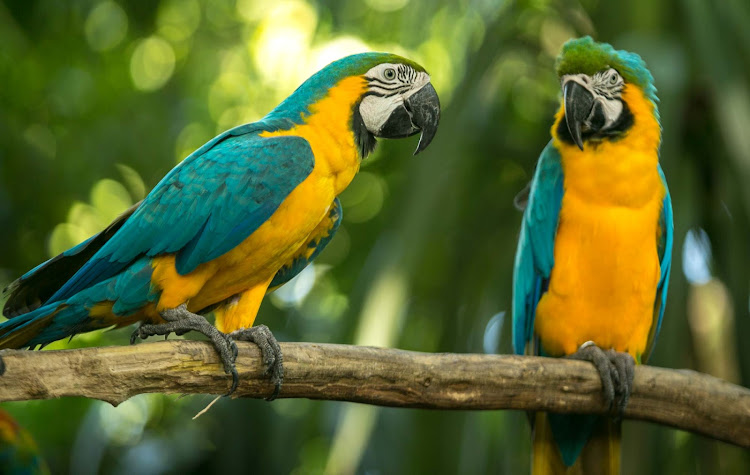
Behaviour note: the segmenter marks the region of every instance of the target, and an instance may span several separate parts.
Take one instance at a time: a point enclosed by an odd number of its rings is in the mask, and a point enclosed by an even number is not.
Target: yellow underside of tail
[[[532,461],[532,475],[620,475],[621,446],[620,423],[613,421],[605,416],[600,419],[591,437],[573,466],[569,467],[564,465],[545,413],[535,413],[534,418]]]

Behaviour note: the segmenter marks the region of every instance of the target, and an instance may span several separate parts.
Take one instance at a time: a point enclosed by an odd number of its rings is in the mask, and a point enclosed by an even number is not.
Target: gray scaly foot
[[[196,331],[206,336],[213,344],[220,357],[226,373],[232,375],[232,385],[226,396],[230,395],[236,390],[239,379],[235,364],[238,351],[236,345],[229,336],[219,331],[202,316],[188,311],[186,305],[183,304],[176,308],[163,311],[160,316],[167,322],[160,324],[142,324],[132,333],[130,341],[133,345],[137,338],[145,339],[155,335],[167,335],[173,332],[177,335],[181,335],[189,331]]]
[[[259,325],[254,327],[238,330],[230,333],[228,336],[233,339],[247,341],[254,343],[260,348],[262,355],[263,363],[266,368],[264,374],[270,375],[271,382],[275,385],[274,392],[265,400],[270,401],[275,400],[278,395],[284,378],[283,359],[281,349],[276,339],[266,325]]]
[[[568,358],[592,362],[600,374],[605,401],[613,414],[619,417],[622,415],[627,404],[632,390],[635,362],[632,356],[627,353],[617,352],[611,349],[606,351],[596,346],[594,342],[589,341],[583,344],[576,353],[569,355]]]

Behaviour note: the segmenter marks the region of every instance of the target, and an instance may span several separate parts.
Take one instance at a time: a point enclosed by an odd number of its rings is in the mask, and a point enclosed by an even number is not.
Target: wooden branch
[[[307,343],[281,343],[286,374],[280,397],[337,400],[398,407],[487,410],[495,409],[536,410],[565,413],[603,413],[605,409],[599,377],[593,366],[585,362],[547,358],[504,355],[452,354],[429,354],[390,349]],[[104,400],[116,405],[134,395],[144,393],[203,393],[220,394],[228,391],[230,379],[220,368],[217,355],[209,343],[198,341],[177,340],[139,345],[38,352],[5,350],[1,353],[7,370],[0,380],[0,401],[47,399],[69,396],[82,396]],[[750,390],[697,372],[641,366],[636,368],[633,394],[625,413],[626,418],[656,422],[750,448]],[[252,344],[239,342],[238,370],[241,382],[234,396],[260,398],[268,396],[273,390],[263,373],[259,350]]]

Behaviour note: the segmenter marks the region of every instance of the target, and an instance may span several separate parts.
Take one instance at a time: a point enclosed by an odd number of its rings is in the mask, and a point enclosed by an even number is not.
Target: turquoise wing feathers
[[[263,224],[275,211],[289,194],[311,173],[314,166],[314,155],[306,139],[292,136],[260,137],[258,127],[248,124],[222,134],[196,151],[175,168],[158,184],[120,228],[47,302],[53,302],[68,298],[80,291],[119,273],[140,256],[154,256],[167,253],[177,253],[176,266],[179,273],[184,274],[234,248]]]
[[[563,173],[559,153],[550,141],[542,152],[531,185],[529,201],[524,213],[514,268],[513,293],[513,345],[515,354],[523,354],[526,344],[531,338],[533,334],[535,309],[538,301],[545,290],[554,264],[554,245],[563,193]]]
[[[671,258],[672,254],[674,229],[671,197],[663,171],[660,165],[658,165],[658,170],[665,192],[659,225],[660,234],[658,244],[658,253],[660,261],[660,278],[657,288],[654,311],[655,324],[651,328],[645,352],[642,356],[641,362],[645,363],[653,350],[654,345],[660,331],[666,305],[669,281],[671,269]]]

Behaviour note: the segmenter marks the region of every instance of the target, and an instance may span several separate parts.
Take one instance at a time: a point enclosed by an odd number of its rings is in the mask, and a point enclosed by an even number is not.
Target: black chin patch
[[[615,123],[609,128],[603,132],[604,136],[608,136],[614,138],[624,135],[624,133],[631,129],[634,124],[634,116],[625,102],[623,102],[623,110]]]
[[[593,113],[590,117],[589,122],[591,130],[601,130],[605,126],[606,122],[606,117],[601,102],[595,102]]]
[[[357,102],[353,108],[352,121],[352,129],[354,134],[355,142],[360,154],[361,159],[365,159],[374,149],[377,142],[375,136],[369,131],[365,125],[359,109],[361,103]]]
[[[596,103],[590,122],[591,128],[582,133],[582,138],[584,142],[588,141],[617,140],[623,137],[626,132],[631,129],[634,124],[634,116],[625,102],[621,101],[623,105],[622,111],[613,125],[605,130],[600,130],[606,122],[602,107],[600,103]],[[572,145],[576,145],[568,129],[565,117],[558,124],[556,132],[558,139],[567,144]]]

